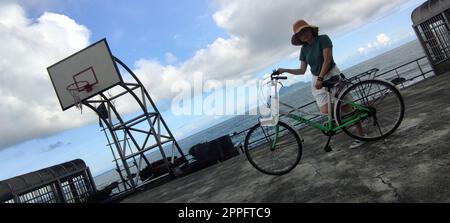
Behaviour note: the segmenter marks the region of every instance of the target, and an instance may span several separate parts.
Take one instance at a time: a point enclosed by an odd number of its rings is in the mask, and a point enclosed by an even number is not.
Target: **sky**
[[[101,39],[106,38],[113,54],[127,64],[144,84],[177,139],[183,138],[223,120],[229,116],[200,114],[194,115],[175,115],[169,104],[178,93],[172,89],[174,82],[181,80],[191,84],[198,74],[205,79],[223,83],[228,80],[247,80],[261,77],[277,67],[295,68],[299,66],[298,57],[300,48],[290,45],[293,23],[300,18],[320,27],[320,33],[329,35],[333,41],[333,55],[340,68],[347,68],[415,39],[410,16],[413,9],[425,1],[421,0],[256,0],[132,0],[128,1],[108,0],[0,0],[0,7],[0,117],[0,180],[5,179],[78,158],[83,159],[95,176],[113,167],[111,152],[105,146],[106,140],[98,125],[98,119],[94,113],[84,109],[82,114],[74,108],[62,112],[47,72],[47,67]],[[290,78],[291,83],[309,80],[310,76]],[[136,113],[135,108],[124,103],[126,114]],[[205,98],[208,92],[190,96]]]

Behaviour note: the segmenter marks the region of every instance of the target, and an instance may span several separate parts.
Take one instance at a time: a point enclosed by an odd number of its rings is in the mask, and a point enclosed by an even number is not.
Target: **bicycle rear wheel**
[[[341,125],[349,120],[353,115],[364,112],[348,103],[351,101],[355,103],[360,104],[370,109],[369,116],[351,126],[349,126],[343,129],[344,132],[353,138],[365,141],[371,141],[383,139],[393,133],[399,126],[403,119],[405,108],[403,99],[398,89],[393,85],[386,81],[373,79],[362,81],[351,86],[341,94],[335,107],[336,121],[338,125]],[[362,128],[364,135],[360,135],[357,128]]]
[[[298,133],[291,127],[287,124],[280,121],[277,126],[262,126],[258,124],[251,128],[247,135],[246,135],[244,147],[247,158],[252,165],[258,170],[266,174],[273,175],[281,175],[290,172],[300,161],[302,153],[302,145]]]

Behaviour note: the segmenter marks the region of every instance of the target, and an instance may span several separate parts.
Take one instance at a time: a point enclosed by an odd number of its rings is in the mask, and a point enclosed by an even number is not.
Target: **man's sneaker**
[[[349,148],[351,149],[355,149],[366,143],[365,141],[358,140],[354,140],[352,144],[351,144]]]

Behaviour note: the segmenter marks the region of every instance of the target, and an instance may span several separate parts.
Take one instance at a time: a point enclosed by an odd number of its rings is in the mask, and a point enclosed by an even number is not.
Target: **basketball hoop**
[[[90,92],[92,91],[92,85],[87,81],[78,81],[67,86],[66,88],[72,96],[73,98],[75,103],[75,107],[81,111],[82,114],[82,105],[79,93],[83,91]]]

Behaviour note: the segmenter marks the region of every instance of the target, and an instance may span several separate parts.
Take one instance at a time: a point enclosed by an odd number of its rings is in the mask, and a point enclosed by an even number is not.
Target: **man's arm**
[[[332,48],[324,48],[323,51],[324,62],[323,62],[321,71],[319,75],[319,77],[324,78],[324,77],[328,72],[332,59]]]
[[[307,65],[307,63],[305,61],[301,61],[301,64],[300,69],[288,69],[280,68],[277,70],[279,74],[286,73],[288,73],[296,75],[302,75],[306,73]]]

